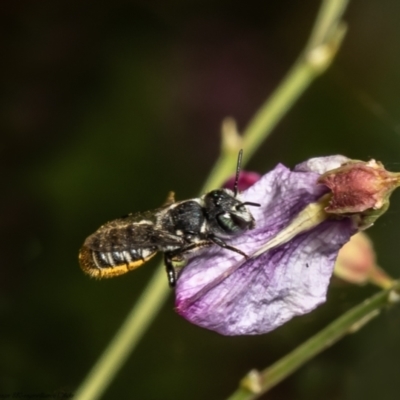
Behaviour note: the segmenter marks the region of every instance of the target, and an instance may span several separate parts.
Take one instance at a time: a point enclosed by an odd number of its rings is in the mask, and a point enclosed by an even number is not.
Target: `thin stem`
[[[325,43],[330,41],[330,37],[334,36],[336,31],[339,27],[341,17],[344,13],[347,7],[349,0],[341,1],[343,0],[325,0],[320,7],[319,12],[314,25],[313,30],[306,47],[306,51],[309,51]]]
[[[373,318],[378,315],[380,310],[384,307],[395,302],[399,301],[400,282],[396,282],[394,286],[388,290],[384,290],[380,292],[351,309],[314,336],[305,342],[290,353],[272,365],[256,375],[253,370],[251,375],[242,379],[242,385],[227,400],[254,400],[276,385],[302,366],[309,360],[327,348],[331,346],[344,336],[350,333],[353,333],[362,327]],[[250,388],[257,387],[257,393]],[[256,384],[251,384],[251,381],[256,381]]]
[[[147,329],[159,311],[170,291],[166,283],[165,268],[158,268],[147,287],[126,318],[124,322],[92,369],[75,394],[74,400],[93,400],[98,399],[111,382]]]
[[[276,125],[316,78],[326,70],[334,59],[346,32],[346,25],[341,20],[349,0],[323,0],[321,7],[306,48],[278,87],[256,113],[243,132],[242,140],[235,141],[236,146],[225,140],[222,144],[222,151],[208,179],[203,188],[205,192],[220,186],[228,176],[232,174],[239,149],[244,148],[243,164],[245,164],[252,156],[261,143],[271,134]]]
[[[201,193],[220,186],[234,170],[239,149],[244,148],[244,163],[248,161],[262,141],[266,139],[272,130],[283,116],[316,77],[325,71],[333,59],[344,35],[345,29],[340,19],[347,4],[347,0],[324,0],[317,21],[310,38],[309,43],[314,43],[313,38],[318,31],[318,36],[327,39],[323,42],[317,43],[318,47],[309,49],[304,52],[281,84],[266,103],[261,107],[244,132],[241,140],[237,140],[234,145],[226,139],[229,135],[225,135],[222,145],[222,152],[205,184]],[[99,398],[115,376],[158,312],[169,292],[166,282],[164,266],[160,265],[139,301],[132,310],[118,332],[81,385],[73,399],[78,400],[94,400]],[[328,7],[326,3],[334,3],[335,7]]]

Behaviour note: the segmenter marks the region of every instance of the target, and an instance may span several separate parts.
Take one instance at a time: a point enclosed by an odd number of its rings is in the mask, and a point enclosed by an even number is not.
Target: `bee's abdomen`
[[[89,275],[98,279],[112,277],[120,275],[135,269],[143,264],[156,254],[157,250],[154,247],[146,248],[133,249],[121,251],[95,251],[84,245],[79,252],[79,260],[82,270]]]

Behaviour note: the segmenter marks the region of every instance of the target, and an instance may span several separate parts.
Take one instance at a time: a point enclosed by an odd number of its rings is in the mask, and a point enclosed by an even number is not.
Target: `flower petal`
[[[184,299],[184,288],[177,302],[177,311],[195,324],[218,332],[225,335],[261,334],[271,331],[297,315],[301,315],[309,312],[325,301],[328,287],[337,253],[349,236],[349,220],[344,220],[339,223],[327,221],[314,230],[294,239],[285,245],[263,254],[253,262],[248,262],[217,285],[200,292],[201,296]]]
[[[176,306],[177,312],[193,323],[226,335],[260,334],[273,330],[296,315],[307,313],[324,301],[338,251],[356,230],[349,219],[325,221],[311,229],[246,261],[240,254],[214,246],[201,253],[196,253],[183,270],[177,282],[176,297]],[[256,222],[256,228],[230,241],[228,245],[236,247],[249,255],[253,254],[288,226],[295,217],[311,203],[317,202],[328,190],[325,186],[316,184],[319,174],[310,171],[315,169],[304,164],[299,170],[291,171],[282,165],[278,166],[243,193],[243,201],[259,202],[262,206],[251,210]],[[321,166],[325,162],[321,159],[316,163],[319,173],[325,172]]]
[[[295,171],[304,172],[314,172],[319,174],[323,174],[328,171],[338,168],[342,165],[351,160],[345,156],[341,155],[334,155],[332,156],[320,157],[312,158],[304,162],[297,165],[294,169]]]

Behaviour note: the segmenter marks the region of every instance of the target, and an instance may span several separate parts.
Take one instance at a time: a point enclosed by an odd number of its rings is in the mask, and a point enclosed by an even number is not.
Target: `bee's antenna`
[[[247,205],[259,207],[261,206],[261,204],[252,202],[244,202],[241,204],[246,205]]]
[[[239,151],[237,163],[236,174],[233,191],[234,191],[234,197],[236,197],[238,192],[238,182],[240,173],[242,158],[243,153],[243,149],[242,149]]]

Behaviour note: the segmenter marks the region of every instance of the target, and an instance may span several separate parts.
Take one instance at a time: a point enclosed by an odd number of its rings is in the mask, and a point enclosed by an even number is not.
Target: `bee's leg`
[[[177,273],[177,269],[175,265],[174,267],[174,262],[185,262],[185,254],[193,252],[202,247],[210,246],[213,243],[209,240],[205,240],[195,243],[190,243],[185,247],[164,253],[164,261],[166,268],[168,279],[169,285],[171,288],[175,287],[177,279],[177,275],[178,275],[182,267],[178,268],[178,274]]]
[[[169,287],[174,288],[176,284],[176,274],[175,269],[173,265],[172,258],[173,260],[173,254],[171,254],[171,252],[164,254],[164,261],[166,269],[168,279]]]
[[[249,256],[245,253],[243,252],[239,249],[229,245],[224,241],[222,239],[212,235],[209,235],[208,238],[210,241],[219,246],[225,249],[227,249],[235,252],[242,255],[247,259],[245,260],[249,259]]]

